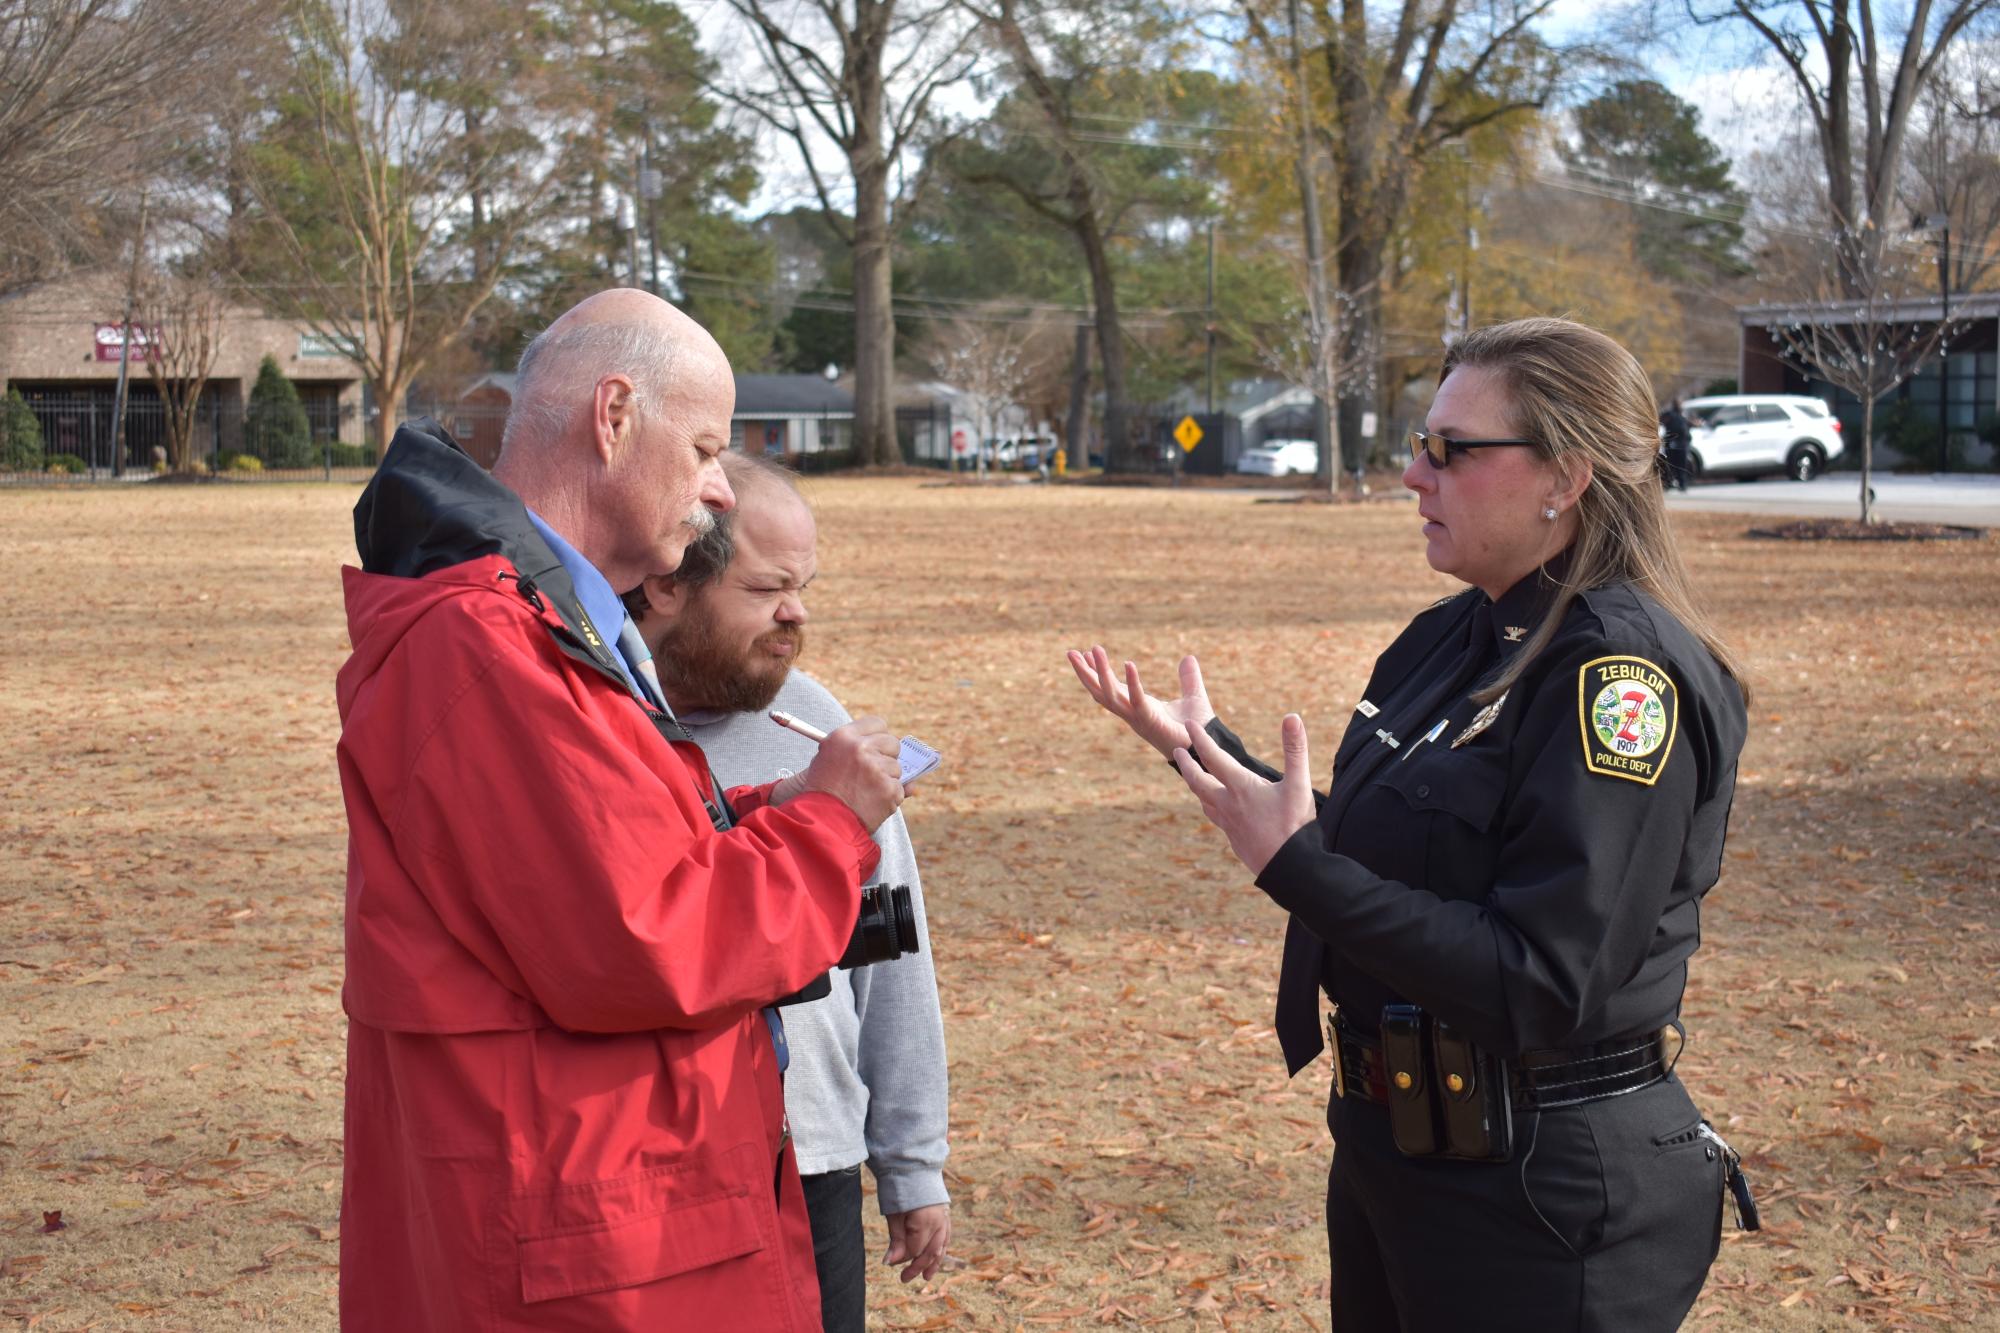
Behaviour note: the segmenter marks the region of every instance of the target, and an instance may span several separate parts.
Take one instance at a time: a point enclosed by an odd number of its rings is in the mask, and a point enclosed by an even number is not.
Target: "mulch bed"
[[[1986,531],[1978,527],[1920,522],[1878,522],[1865,524],[1856,519],[1815,518],[1799,520],[1776,527],[1751,529],[1747,535],[1759,539],[1799,541],[1906,541],[1979,539]]]

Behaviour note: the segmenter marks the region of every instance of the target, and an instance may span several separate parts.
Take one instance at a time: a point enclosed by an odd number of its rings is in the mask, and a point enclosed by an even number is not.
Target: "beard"
[[[804,648],[805,634],[802,626],[779,627],[758,636],[746,649],[724,641],[704,596],[698,596],[663,636],[655,664],[665,690],[702,708],[732,712],[763,711],[772,703]],[[781,658],[765,650],[778,643],[790,644],[791,651]]]

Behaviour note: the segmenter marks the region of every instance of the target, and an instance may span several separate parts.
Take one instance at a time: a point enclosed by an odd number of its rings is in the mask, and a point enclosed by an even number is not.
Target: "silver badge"
[[[1489,727],[1497,718],[1508,696],[1506,692],[1500,697],[1479,711],[1464,730],[1451,741],[1450,748],[1458,748],[1474,738]]]

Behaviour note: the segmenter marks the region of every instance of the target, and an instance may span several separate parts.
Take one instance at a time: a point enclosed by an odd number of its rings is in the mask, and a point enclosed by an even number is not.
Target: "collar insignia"
[[[1506,626],[1503,635],[1506,642],[1513,643],[1522,642],[1527,631],[1526,627],[1516,626]]]
[[[1506,692],[1500,697],[1480,710],[1465,729],[1451,741],[1450,748],[1458,748],[1473,739],[1489,727],[1497,718],[1508,697]]]

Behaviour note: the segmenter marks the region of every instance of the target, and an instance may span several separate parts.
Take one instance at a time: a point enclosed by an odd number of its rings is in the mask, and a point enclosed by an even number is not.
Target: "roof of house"
[[[851,416],[854,410],[853,394],[817,374],[739,374],[735,376],[736,392],[735,418],[778,415]]]
[[[492,387],[505,394],[511,403],[514,394],[517,376],[511,372],[487,372],[468,383],[461,392],[460,397],[464,398],[483,388]]]
[[[1794,324],[1865,322],[1895,322],[1928,323],[1937,321],[1945,313],[1939,296],[1934,294],[1897,300],[1884,299],[1871,305],[1867,302],[1837,300],[1760,303],[1736,307],[1739,320],[1745,326],[1768,326],[1775,323]],[[1952,292],[1949,312],[1953,318],[1990,318],[2000,315],[2000,292]]]

